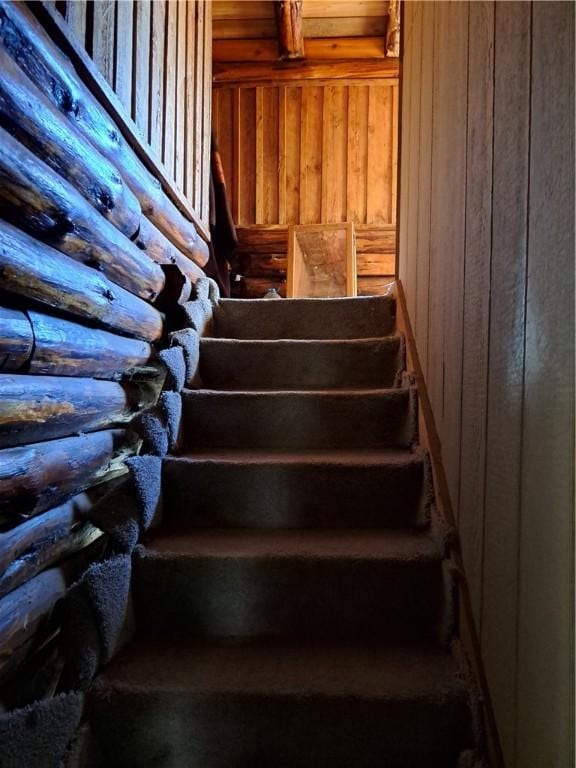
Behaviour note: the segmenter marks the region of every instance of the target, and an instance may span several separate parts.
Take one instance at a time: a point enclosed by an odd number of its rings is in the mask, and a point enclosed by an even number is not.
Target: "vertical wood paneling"
[[[417,277],[417,243],[418,229],[417,224],[419,203],[420,199],[417,192],[421,167],[420,162],[420,122],[422,37],[423,7],[419,5],[414,8],[410,33],[410,44],[407,50],[407,56],[409,60],[410,91],[406,98],[411,101],[407,107],[409,111],[407,153],[407,171],[406,175],[407,193],[406,218],[406,239],[405,246],[406,262],[404,280],[409,284],[415,286],[415,290],[411,292],[407,298],[407,306],[410,316],[414,318],[416,311],[416,297],[418,284]]]
[[[494,51],[494,6],[492,2],[478,2],[470,5],[469,38],[467,160],[466,175],[466,235],[464,293],[465,314],[463,333],[462,378],[461,470],[458,508],[463,554],[472,596],[472,604],[476,621],[479,625],[481,608],[485,468],[490,290],[490,259],[486,256],[491,250],[492,184],[492,154]],[[483,184],[477,184],[476,179],[483,179]]]
[[[322,222],[321,215],[322,180],[322,115],[324,91],[322,87],[316,86],[302,88],[302,116],[300,154],[300,223],[315,223]]]
[[[486,672],[507,767],[520,768],[549,765],[565,768],[573,764],[573,595],[573,522],[574,210],[574,122],[574,8],[565,3],[433,3],[407,4],[405,34],[409,37],[418,8],[422,13],[421,55],[404,52],[404,95],[416,87],[420,92],[418,130],[409,122],[416,119],[412,101],[403,104],[400,264],[407,294],[412,295],[416,336],[440,433],[444,460],[449,470],[452,500],[459,509],[460,537]],[[416,219],[415,271],[407,269],[409,231]],[[420,155],[415,176],[407,170],[417,151]]]
[[[286,223],[298,223],[300,219],[300,132],[302,112],[302,89],[298,87],[286,87],[286,94],[285,147],[286,153],[286,175],[285,179],[286,187]]]
[[[443,310],[444,334],[443,417],[444,421],[443,442],[445,467],[452,498],[458,498],[460,459],[462,372],[465,224],[467,125],[468,16],[471,3],[457,3],[450,11],[449,35],[444,40],[448,49],[446,57],[449,88],[445,91],[447,116],[451,122],[450,131],[451,137],[447,143],[440,142],[439,148],[441,152],[437,166],[444,181],[442,189],[444,211],[441,234],[445,257],[450,259],[450,265],[444,279],[450,300],[444,302]]]
[[[419,354],[424,373],[427,376],[428,364],[429,291],[430,265],[430,229],[432,166],[432,129],[434,84],[433,80],[435,3],[423,3],[422,8],[422,27],[420,67],[421,71],[419,148],[420,154],[418,188],[414,193],[419,197],[417,221],[415,223],[417,230],[417,277],[414,289],[416,300],[415,305],[414,326],[419,342]]]
[[[195,131],[196,109],[197,109],[195,88],[196,84],[195,76],[196,66],[196,43],[195,32],[197,7],[196,3],[187,2],[185,6],[187,15],[186,28],[186,61],[185,104],[186,115],[185,122],[185,178],[184,189],[188,198],[192,200],[194,192],[194,167],[195,153],[201,150],[198,146]]]
[[[366,223],[368,140],[368,86],[348,87],[348,132],[347,143],[348,147],[347,166],[347,219],[356,223]]]
[[[186,163],[185,145],[186,139],[185,126],[186,122],[186,69],[187,65],[186,56],[187,21],[186,0],[178,0],[177,43],[177,57],[176,90],[178,96],[176,100],[175,145],[175,177],[179,188],[183,188],[184,182]]]
[[[256,211],[255,186],[254,181],[256,174],[256,95],[254,89],[239,89],[239,103],[240,107],[239,130],[242,136],[242,149],[239,159],[239,173],[236,186],[238,199],[238,223],[243,224],[255,221]]]
[[[84,47],[86,40],[86,18],[87,4],[86,0],[73,0],[75,1],[66,3],[66,20],[71,29],[73,34],[80,44]]]
[[[262,155],[256,169],[257,175],[261,175],[263,183],[261,187],[261,206],[262,224],[273,224],[278,222],[279,155],[278,134],[275,129],[278,125],[278,105],[279,89],[266,87],[262,91],[262,119],[260,124],[262,128]]]
[[[114,81],[114,60],[115,38],[115,18],[116,4],[114,0],[100,0],[93,4],[93,23],[92,56],[96,65],[108,83],[113,87]]]
[[[346,216],[347,130],[347,88],[343,86],[335,86],[329,85],[324,88],[323,110],[322,159],[321,219],[325,223],[335,223],[344,221]]]
[[[398,267],[399,276],[407,287],[406,294],[407,307],[410,307],[412,290],[407,276],[411,251],[406,247],[409,230],[408,221],[408,213],[411,203],[411,196],[408,189],[409,172],[412,148],[409,142],[410,112],[412,104],[411,92],[413,87],[412,64],[415,55],[415,50],[411,43],[414,21],[414,17],[418,7],[417,2],[405,3],[403,26],[404,48],[402,65],[403,69],[401,104],[402,114],[402,125],[409,128],[404,130],[404,139],[401,146],[402,155],[400,180],[401,192],[404,202],[400,209],[400,223],[398,236],[400,257]]]
[[[307,83],[288,85],[269,84],[233,86],[239,108],[233,111],[233,134],[236,138],[233,149],[221,149],[224,161],[227,153],[234,152],[233,168],[239,169],[243,165],[242,154],[256,152],[256,171],[243,180],[230,186],[232,210],[238,214],[240,224],[333,223],[353,220],[357,225],[370,224],[387,227],[395,223],[398,115],[393,111],[398,108],[398,87],[395,82],[382,81],[382,85],[369,85],[341,83],[318,85]],[[252,127],[241,106],[242,99],[253,93],[256,111]],[[248,198],[256,201],[254,212],[248,219],[247,209],[236,196],[248,194],[250,184],[254,187]],[[220,121],[214,130],[226,134],[232,129]],[[219,85],[214,92],[215,99],[230,86]]]
[[[283,86],[278,89],[278,217],[278,223],[286,224],[286,216],[287,198],[286,181],[287,165],[286,161],[287,145],[286,125],[287,121],[286,109],[287,105],[286,91],[286,87]]]
[[[496,5],[494,135],[491,282],[494,287],[491,297],[490,346],[487,408],[487,443],[484,532],[484,565],[481,634],[483,652],[506,759],[515,764],[515,717],[516,709],[518,554],[519,533],[523,386],[527,217],[529,150],[529,111],[531,31],[530,16],[523,5]]]
[[[114,89],[128,113],[132,115],[132,87],[134,18],[133,18],[134,2],[119,2],[117,6],[116,25],[116,39],[122,43],[115,46],[115,58]]]
[[[165,101],[164,86],[164,58],[166,13],[165,0],[155,0],[152,4],[152,30],[151,53],[151,85],[150,108],[150,143],[158,158],[162,158],[163,144],[163,118]],[[195,3],[189,3],[189,13],[194,14]],[[190,189],[185,191],[190,197]]]
[[[166,35],[164,72],[165,76],[165,105],[163,131],[163,162],[170,173],[174,173],[175,167],[175,125],[177,92],[176,91],[177,57],[177,44],[178,0],[166,0]]]
[[[530,132],[530,168],[522,459],[518,668],[517,755],[518,765],[551,765],[567,768],[574,763],[570,758],[574,746],[574,538],[567,534],[574,526],[574,88],[574,4],[533,3]]]
[[[391,213],[392,196],[391,192],[392,176],[392,123],[391,118],[392,96],[390,86],[376,86],[370,85],[369,90],[368,121],[367,194],[367,221],[376,224],[382,224],[391,222]]]
[[[134,4],[135,18],[134,83],[133,116],[142,136],[148,141],[149,135],[150,103],[150,52],[151,30],[151,15],[150,0],[139,0]]]
[[[218,143],[222,161],[222,165],[227,185],[233,188],[235,181],[235,176],[233,170],[234,150],[233,152],[234,141],[233,118],[233,99],[234,89],[230,88],[219,90],[218,97],[218,103],[216,128],[218,137]]]
[[[163,175],[173,187],[187,197],[198,218],[206,226],[208,222],[211,116],[211,50],[211,3],[198,0],[101,0],[89,4],[82,0],[60,4],[71,34],[81,41],[97,67],[114,90],[126,113],[125,117],[132,119],[142,144],[149,147],[158,160],[164,164]]]
[[[195,34],[196,68],[194,73],[195,81],[195,121],[194,130],[196,151],[194,161],[194,193],[193,204],[196,211],[201,207],[202,199],[203,159],[202,148],[202,134],[205,116],[204,111],[204,83],[205,79],[204,72],[204,50],[205,36],[204,32],[206,3],[198,3],[197,10]]]
[[[200,192],[201,197],[198,209],[204,221],[208,221],[209,211],[209,190],[211,149],[210,151],[211,119],[212,79],[211,73],[212,63],[212,2],[204,2],[204,44],[202,64],[203,86],[202,102],[203,108],[203,128],[198,143],[203,155],[202,170],[202,176]],[[200,59],[197,64],[200,66]]]

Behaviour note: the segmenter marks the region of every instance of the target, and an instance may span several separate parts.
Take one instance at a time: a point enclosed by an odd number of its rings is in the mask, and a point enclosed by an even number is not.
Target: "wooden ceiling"
[[[386,0],[302,0],[303,33],[307,59],[316,59],[384,58],[387,54],[386,36],[389,29],[388,21],[389,6],[396,7],[398,2]],[[277,33],[273,0],[213,0],[213,56],[215,61],[272,61],[278,57],[277,42]]]
[[[386,31],[388,0],[304,0],[302,9],[304,38],[362,37],[373,36],[384,36]],[[276,38],[276,29],[274,14],[274,3],[270,0],[214,0],[213,5],[213,39],[225,39]]]

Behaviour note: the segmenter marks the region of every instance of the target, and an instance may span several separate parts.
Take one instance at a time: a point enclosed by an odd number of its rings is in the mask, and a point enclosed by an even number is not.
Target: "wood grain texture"
[[[114,68],[114,51],[116,3],[112,0],[99,0],[93,7],[93,23],[92,56],[97,67],[109,84],[113,84]]]
[[[280,58],[287,60],[295,60],[304,58],[305,52],[304,52],[302,0],[275,0],[274,7],[278,37],[278,49]]]
[[[128,237],[132,237],[138,229],[141,212],[139,202],[131,190],[125,185],[116,168],[91,145],[86,143],[81,136],[66,119],[14,62],[4,47],[0,43],[0,67],[4,75],[0,81],[0,111],[3,127],[61,176],[70,182],[81,195],[101,214]]]
[[[492,180],[493,147],[492,143],[494,59],[494,3],[479,3],[470,5],[469,33],[467,158],[466,181],[464,301],[466,309],[463,326],[462,353],[461,464],[458,506],[463,555],[470,587],[475,620],[479,626],[481,611],[486,439],[490,304],[490,260],[485,257],[491,250]],[[478,178],[484,179],[483,185],[475,183]]]
[[[233,84],[214,88],[214,126],[230,191],[231,205],[240,226],[293,223],[336,223],[351,220],[358,227],[375,224],[384,232],[395,225],[397,126],[394,110],[398,108],[396,86],[384,79],[373,86],[360,81],[354,84],[337,81],[323,85],[308,83],[266,84],[242,87]],[[370,103],[373,115],[369,121]]]
[[[133,385],[83,378],[62,378],[54,376],[31,376],[15,374],[2,374],[0,380],[0,448],[33,443],[37,441],[64,437],[80,432],[88,432],[129,422],[140,407],[141,397],[139,389]]]
[[[215,85],[234,83],[238,83],[245,87],[253,83],[268,83],[294,81],[317,80],[330,80],[387,79],[396,80],[399,75],[398,61],[394,59],[384,59],[380,61],[359,60],[349,61],[328,61],[288,63],[215,63],[213,70],[213,80]]]
[[[528,226],[530,73],[531,19],[517,7],[495,7],[496,23],[501,31],[495,40],[495,66],[498,76],[495,85],[495,103],[491,283],[497,287],[491,295],[490,348],[489,363],[484,537],[484,566],[481,635],[483,651],[500,731],[505,758],[513,764],[516,759],[516,718],[517,634],[519,546],[522,423],[527,233]]]
[[[211,135],[212,63],[212,12],[213,2],[202,4],[204,12],[204,41],[202,65],[203,87],[203,93],[201,102],[203,107],[203,125],[201,134],[197,138],[197,143],[202,155],[202,175],[200,191],[201,199],[201,214],[204,221],[208,221],[209,213],[209,189],[211,154],[211,148],[209,139]]]
[[[162,160],[171,176],[175,175],[175,134],[176,100],[178,96],[176,88],[177,68],[177,46],[178,0],[166,0],[166,27],[165,50],[165,107],[163,119],[163,145]]]
[[[124,462],[140,444],[125,429],[103,431],[0,450],[0,508],[3,514],[16,514],[35,515],[64,502],[73,495],[95,484],[127,472]]]
[[[86,43],[86,22],[87,0],[75,0],[75,2],[66,2],[66,21],[75,37],[83,47]]]
[[[304,38],[328,38],[385,36],[387,22],[386,15],[378,17],[365,17],[357,16],[337,18],[314,18],[306,17],[303,21],[303,32]],[[276,27],[274,18],[241,19],[214,19],[214,39],[274,38],[276,34]]]
[[[429,286],[430,264],[430,225],[431,221],[432,145],[433,97],[434,88],[433,84],[434,32],[435,3],[424,3],[422,8],[421,89],[419,146],[420,150],[418,218],[415,224],[418,230],[417,243],[418,260],[414,325],[419,345],[419,354],[423,369],[426,374],[428,365]]]
[[[102,379],[118,379],[153,370],[149,366],[152,360],[153,353],[149,343],[116,335],[103,330],[90,328],[68,320],[28,310],[27,314],[34,338],[34,347],[25,373],[36,375],[92,377]]]
[[[378,59],[385,59],[385,43],[383,37],[343,37],[339,38],[306,38],[306,57],[311,60]],[[215,39],[213,43],[214,62],[221,62],[264,61],[271,62],[278,60],[277,44],[274,40],[260,39],[246,40],[224,39]],[[221,4],[217,2],[216,7]]]
[[[570,766],[573,760],[572,660],[573,492],[574,466],[573,446],[574,222],[573,199],[574,129],[571,108],[574,97],[573,46],[574,8],[564,3],[490,3],[454,4],[424,2],[407,5],[405,31],[410,45],[413,13],[422,13],[422,45],[405,53],[405,87],[420,89],[418,131],[403,114],[400,260],[415,318],[415,334],[439,431],[453,501],[457,507],[462,550],[487,678],[506,764],[515,768],[549,765]],[[412,268],[405,271],[407,233],[417,223],[417,247],[412,249]],[[413,183],[404,184],[406,157],[420,156]],[[463,15],[470,14],[464,29]]]
[[[140,202],[143,212],[184,252],[201,266],[206,263],[208,256],[207,245],[199,236],[194,223],[183,215],[173,202],[175,194],[171,187],[167,187],[168,197],[161,184],[144,165],[140,157],[150,159],[143,148],[139,147],[139,157],[122,132],[134,137],[135,135],[118,100],[97,71],[87,55],[76,43],[69,42],[70,52],[82,67],[84,73],[100,92],[100,96],[111,114],[106,114],[101,105],[89,91],[67,57],[56,48],[33,15],[21,4],[8,3],[0,6],[0,38],[10,55],[28,76],[52,102],[69,119],[88,141],[115,165]],[[48,17],[56,28],[60,23],[65,29],[65,22],[55,13]],[[162,169],[154,165],[158,177],[163,178]]]
[[[150,144],[157,158],[161,161],[163,142],[163,118],[165,101],[164,86],[165,21],[166,7],[165,0],[153,0],[152,5],[152,22],[150,100]],[[190,94],[187,88],[188,122],[190,127],[190,102],[194,103],[194,93]],[[193,188],[187,187],[185,191],[187,196],[191,197]],[[190,3],[188,7],[194,9],[188,13],[193,13],[196,4]]]
[[[321,196],[322,192],[322,155],[323,149],[322,124],[322,116],[324,93],[324,88],[312,86],[302,89],[302,118],[300,152],[300,224],[322,222]]]
[[[574,131],[574,5],[558,3],[534,3],[532,14],[532,68],[530,130],[530,172],[528,264],[526,291],[526,318],[521,502],[522,508],[520,539],[522,546],[519,577],[517,755],[519,765],[537,764],[570,765],[574,758],[574,339]],[[534,724],[547,724],[541,732]],[[553,647],[553,653],[542,652]]]
[[[110,279],[141,298],[153,301],[162,289],[165,280],[161,270],[127,238],[95,210],[75,188],[0,127],[0,171],[4,180],[0,190],[4,217],[39,239],[65,253],[72,258],[100,270]]]
[[[52,248],[39,242],[19,229],[0,221],[0,288],[7,293],[26,298],[53,308],[61,312],[93,322],[126,335],[131,335],[147,341],[159,340],[163,331],[163,319],[159,312],[146,302],[111,282],[97,271],[74,261]]]
[[[149,139],[150,111],[150,72],[151,18],[151,0],[137,0],[134,4],[135,19],[134,54],[134,59],[132,76],[134,82],[131,114],[145,142],[148,143]],[[182,188],[178,178],[176,178],[177,185]]]
[[[0,307],[0,368],[1,372],[17,371],[27,363],[32,353],[34,345],[34,333],[29,319],[24,312],[5,307]]]
[[[140,57],[138,35],[134,41],[134,16],[135,2],[118,2],[116,16],[116,41],[121,41],[121,45],[115,44],[114,90],[128,114],[132,114],[132,81],[133,55]],[[76,3],[68,3],[69,6]],[[137,44],[134,50],[134,43]]]

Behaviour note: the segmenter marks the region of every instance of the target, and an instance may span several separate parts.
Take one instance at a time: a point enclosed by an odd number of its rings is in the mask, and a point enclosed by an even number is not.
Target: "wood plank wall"
[[[409,2],[405,3],[399,268],[440,435],[453,505],[457,511],[464,558],[485,665],[507,767],[573,766],[573,715],[574,357],[574,6],[566,3],[469,3]]]
[[[212,47],[211,17],[212,3],[181,0],[69,0],[55,4],[78,42],[92,58],[97,68],[118,98],[140,141],[150,149],[156,162],[164,167],[164,178],[186,199],[193,213],[207,232],[208,224],[210,155],[209,146],[202,138],[210,134],[211,67]]]
[[[239,227],[240,270],[244,277],[245,295],[261,295],[268,285],[284,286],[287,243],[287,224],[329,223],[354,221],[359,239],[359,293],[382,292],[387,281],[382,278],[395,274],[398,78],[393,76],[376,80],[298,81],[288,84],[239,84],[215,87],[213,94],[213,124],[220,150],[234,218]],[[270,252],[267,231],[271,227],[278,248]],[[260,256],[262,252],[268,255],[265,263]],[[257,232],[262,234],[261,251]]]

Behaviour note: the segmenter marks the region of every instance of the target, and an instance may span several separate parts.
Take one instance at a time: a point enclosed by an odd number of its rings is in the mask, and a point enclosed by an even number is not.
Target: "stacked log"
[[[166,196],[158,179],[146,169],[117,126],[24,3],[0,2],[0,680],[5,680],[29,654],[55,606],[82,571],[79,564],[96,547],[107,545],[109,535],[85,518],[83,506],[97,490],[128,478],[128,465],[143,447],[134,420],[157,403],[166,373],[162,349],[179,306],[190,299],[193,284],[202,278],[209,251],[193,224]]]
[[[209,256],[207,245],[199,236],[193,223],[185,218],[163,192],[160,182],[147,171],[112,120],[102,109],[99,103],[87,90],[68,59],[57,49],[29,10],[21,3],[8,3],[0,4],[0,43],[27,76],[67,119],[71,121],[87,141],[91,144],[116,167],[139,201],[143,212],[174,245],[201,267],[205,265]]]

